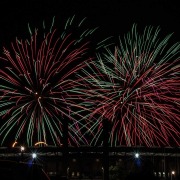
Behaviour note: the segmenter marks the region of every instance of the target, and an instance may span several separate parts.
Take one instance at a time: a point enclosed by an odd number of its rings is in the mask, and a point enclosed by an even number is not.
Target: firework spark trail
[[[115,50],[109,49],[103,54],[99,54],[96,60],[88,64],[88,68],[86,68],[82,71],[83,75],[79,76],[90,88],[89,91],[89,100],[94,100],[94,112],[91,116],[99,114],[99,118],[97,118],[97,122],[94,122],[97,132],[94,131],[95,136],[91,144],[95,144],[95,138],[99,137],[99,131],[102,127],[100,121],[104,118],[109,120],[111,128],[109,141],[112,146],[124,145],[131,146],[135,145],[158,146],[169,146],[173,145],[178,146],[180,145],[180,115],[179,111],[180,105],[180,53],[180,43],[177,43],[169,47],[168,43],[171,35],[166,36],[164,39],[160,40],[158,38],[160,31],[158,27],[155,31],[152,27],[146,27],[142,35],[137,32],[136,26],[133,26],[132,31],[125,36],[123,40],[119,39],[119,45],[115,46]]]
[[[73,80],[74,73],[85,66],[87,62],[92,60],[88,56],[88,42],[85,37],[91,34],[95,29],[88,29],[84,35],[81,34],[79,38],[75,37],[70,33],[65,32],[73,23],[74,17],[67,20],[65,27],[65,31],[60,35],[57,29],[53,29],[54,19],[49,32],[42,35],[36,28],[34,34],[29,25],[30,40],[20,40],[16,38],[15,42],[11,43],[11,49],[4,48],[4,53],[0,58],[6,66],[0,69],[0,76],[1,80],[0,89],[1,93],[0,102],[1,109],[0,114],[2,117],[3,124],[0,128],[1,145],[11,134],[11,132],[15,132],[15,142],[23,136],[26,137],[26,144],[31,145],[38,141],[50,142],[54,144],[54,145],[61,144],[62,132],[62,121],[68,119],[70,123],[69,130],[70,142],[72,141],[76,144],[83,143],[87,143],[87,141],[81,133],[81,129],[82,123],[75,119],[71,115],[72,107],[77,107],[75,100],[79,98],[73,94],[74,85]],[[78,27],[82,26],[84,20],[78,24]],[[45,24],[42,25],[45,29]]]

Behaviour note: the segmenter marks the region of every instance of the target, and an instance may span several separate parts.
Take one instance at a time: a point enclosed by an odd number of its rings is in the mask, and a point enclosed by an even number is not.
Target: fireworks
[[[83,75],[79,76],[90,88],[89,91],[89,98],[96,107],[90,118],[96,116],[96,121],[93,120],[94,124],[91,128],[95,135],[90,144],[97,144],[98,140],[97,139],[101,137],[102,127],[102,119],[107,119],[109,126],[109,142],[111,146],[117,146],[122,145],[131,146],[144,145],[149,147],[152,146],[180,146],[180,112],[179,114],[180,103],[180,43],[177,43],[169,47],[169,41],[171,34],[160,40],[159,35],[160,28],[154,29],[151,27],[146,27],[142,34],[138,33],[135,24],[130,32],[124,38],[119,40],[119,45],[113,47],[115,49],[106,49],[106,52],[97,55],[97,59],[87,65],[90,67],[83,70]]]
[[[10,138],[15,140],[24,139],[28,145],[31,145],[38,141],[42,141],[51,144],[60,145],[62,140],[62,127],[63,121],[69,121],[69,144],[72,140],[76,144],[81,143],[78,141],[86,142],[85,138],[80,133],[79,123],[71,115],[72,108],[78,106],[74,100],[75,98],[72,89],[74,88],[73,81],[74,74],[85,65],[84,62],[91,60],[88,55],[88,42],[86,37],[90,35],[95,29],[84,30],[84,32],[78,36],[78,30],[69,33],[70,29],[69,27],[73,25],[74,17],[67,20],[63,33],[60,34],[57,29],[54,28],[54,19],[49,32],[45,33],[45,23],[43,23],[43,33],[39,30],[35,29],[34,34],[29,25],[30,39],[22,40],[16,38],[15,42],[11,43],[11,48],[8,49],[4,48],[4,52],[0,59],[3,66],[0,70],[0,77],[1,81],[0,88],[1,95],[0,100],[1,109],[0,114],[2,118],[0,130],[1,144],[3,144],[5,140]],[[84,18],[75,28],[80,28],[83,24]]]
[[[102,145],[103,135],[107,137],[103,131],[103,124],[106,124],[106,130],[109,135],[109,140],[110,146],[117,146],[121,145],[132,146],[142,145],[149,146],[180,146],[180,112],[179,114],[180,102],[180,42],[169,46],[169,42],[171,34],[163,38],[159,37],[160,28],[146,27],[142,34],[138,33],[135,24],[132,28],[132,31],[122,38],[119,39],[119,44],[107,48],[108,44],[104,45],[104,51],[98,53],[96,59],[90,58],[88,47],[89,43],[85,38],[93,33],[94,29],[86,29],[78,36],[77,29],[70,33],[68,26],[73,24],[74,17],[68,20],[65,26],[63,33],[59,34],[57,29],[54,28],[53,23],[49,31],[45,34],[45,24],[43,24],[43,33],[36,29],[33,34],[29,26],[30,40],[24,40],[16,39],[9,49],[4,48],[4,53],[0,58],[4,65],[0,70],[0,76],[1,80],[0,89],[0,105],[1,109],[0,114],[1,118],[0,136],[3,144],[9,136],[13,137],[15,142],[26,137],[27,144],[31,145],[37,142],[43,142],[47,144],[61,145],[63,134],[63,122],[68,121],[68,128],[69,144]],[[102,47],[105,40],[98,44],[97,48]],[[81,27],[84,19],[78,24],[77,28]]]

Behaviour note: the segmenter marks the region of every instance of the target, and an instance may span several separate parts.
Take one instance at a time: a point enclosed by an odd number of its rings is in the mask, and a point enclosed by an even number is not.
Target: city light
[[[16,140],[12,145],[12,147],[15,147],[18,142]]]
[[[25,149],[25,147],[23,146],[20,147],[21,152],[23,152]]]
[[[135,153],[135,158],[139,158],[139,153]]]
[[[32,156],[33,159],[37,158],[37,154],[35,153],[33,153]]]
[[[40,141],[36,143],[35,142],[35,146],[44,144],[45,145],[47,146],[48,144],[46,142]]]
[[[175,179],[173,178],[175,175],[175,171],[171,171],[171,180]]]

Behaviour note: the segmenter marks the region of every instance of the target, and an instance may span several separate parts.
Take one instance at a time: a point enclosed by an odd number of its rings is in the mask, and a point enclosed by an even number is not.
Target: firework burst
[[[1,140],[1,145],[7,139],[9,140],[10,137],[16,141],[23,137],[28,145],[31,145],[38,141],[43,141],[47,143],[58,145],[61,144],[63,121],[69,120],[69,144],[72,140],[76,144],[81,143],[78,141],[85,142],[87,141],[80,133],[80,124],[70,115],[73,111],[71,107],[76,107],[78,106],[74,100],[75,98],[73,91],[74,86],[73,81],[74,74],[85,65],[84,62],[92,60],[88,56],[88,44],[87,37],[96,29],[86,29],[83,33],[78,36],[78,30],[82,27],[84,19],[76,26],[76,32],[69,33],[72,25],[74,21],[74,17],[69,19],[66,23],[63,33],[60,34],[57,29],[54,28],[54,19],[49,32],[45,33],[45,25],[43,22],[43,33],[36,29],[33,33],[29,26],[30,39],[22,40],[16,38],[15,42],[11,43],[11,48],[3,48],[4,54],[0,57],[2,66],[0,70],[0,80],[1,78],[0,89],[1,95],[0,100],[1,112],[0,110],[1,120],[0,134]]]
[[[102,125],[102,119],[107,119],[109,123],[109,142],[111,146],[125,145],[130,146],[142,145],[149,146],[180,146],[180,115],[179,111],[180,105],[180,43],[177,43],[169,47],[169,41],[171,34],[160,40],[159,37],[160,28],[155,29],[147,26],[142,34],[138,33],[135,24],[130,32],[119,41],[119,45],[113,47],[113,49],[109,48],[102,54],[98,54],[96,60],[88,64],[88,70],[87,68],[83,70],[83,75],[79,76],[90,88],[89,91],[89,100],[96,105],[90,119],[94,117],[94,124],[91,128],[95,135],[90,144],[96,144],[98,138],[100,138],[103,126]]]

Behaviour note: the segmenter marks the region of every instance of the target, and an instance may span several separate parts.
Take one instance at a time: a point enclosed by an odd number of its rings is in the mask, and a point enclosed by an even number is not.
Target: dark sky
[[[63,22],[67,19],[75,14],[79,19],[84,19],[82,18],[87,17],[87,21],[90,28],[100,26],[99,35],[102,39],[111,36],[122,35],[131,29],[134,22],[142,29],[146,26],[151,25],[157,27],[158,25],[161,29],[163,34],[167,35],[168,34],[174,32],[174,40],[180,41],[180,6],[173,0],[48,0],[4,0],[0,0],[0,54],[3,46],[9,46],[12,41],[14,41],[16,36],[19,38],[26,38],[28,33],[28,23],[34,27],[42,27],[43,19],[46,22],[51,22],[53,17],[56,16],[57,20],[55,24]]]
[[[90,27],[94,27],[98,26],[101,28],[99,32],[103,39],[108,36],[115,35],[120,35],[125,33],[131,29],[133,23],[137,23],[139,27],[143,28],[148,25],[159,26],[162,30],[162,32],[166,34],[174,32],[174,36],[176,40],[180,40],[180,8],[175,1],[171,0],[48,0],[25,0],[16,2],[8,0],[0,0],[0,45],[6,45],[13,40],[16,36],[20,37],[24,37],[28,31],[27,24],[29,23],[35,27],[39,27],[42,26],[42,21],[51,22],[53,16],[56,16],[60,21],[63,20],[63,21],[74,14],[81,19],[82,18],[87,17],[87,21]]]

